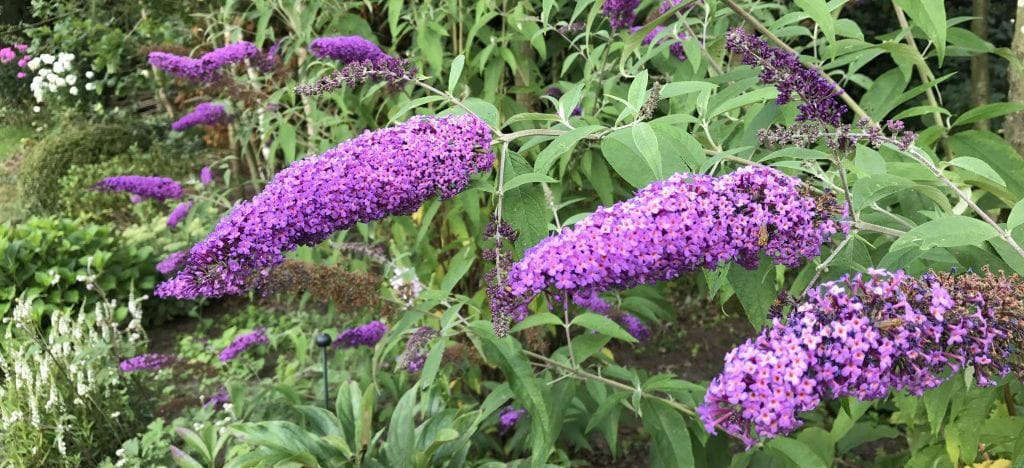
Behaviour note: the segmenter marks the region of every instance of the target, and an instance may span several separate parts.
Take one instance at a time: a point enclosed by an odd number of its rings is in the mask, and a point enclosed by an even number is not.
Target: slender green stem
[[[903,9],[894,3],[894,10],[900,26],[904,33],[905,42],[919,55],[917,44],[910,26],[904,13]],[[942,144],[944,152],[948,158],[952,158],[952,150],[946,137],[945,134],[948,129],[940,113],[937,110],[932,112],[935,125],[943,129],[943,133]],[[922,55],[920,63],[915,61],[918,74],[923,84],[927,83],[932,80],[931,72],[924,63],[924,58]],[[937,108],[940,104],[936,96],[935,90],[931,87],[927,87],[925,90],[926,97],[930,106]]]
[[[874,232],[895,237],[899,237],[907,233],[902,231],[863,221],[857,221],[852,227],[861,231]]]

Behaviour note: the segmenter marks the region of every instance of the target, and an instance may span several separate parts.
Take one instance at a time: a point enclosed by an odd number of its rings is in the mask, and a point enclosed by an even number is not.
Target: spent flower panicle
[[[388,331],[388,326],[379,320],[375,320],[368,323],[345,330],[338,335],[333,344],[333,348],[352,348],[360,346],[374,347]]]
[[[848,110],[846,106],[838,103],[836,98],[845,91],[830,81],[819,71],[801,64],[797,55],[782,49],[769,46],[765,40],[740,28],[735,28],[726,34],[726,47],[729,51],[742,55],[743,63],[761,68],[760,79],[762,83],[774,85],[779,92],[775,103],[782,105],[789,103],[795,94],[800,98],[799,111],[796,121],[815,121],[828,126],[839,127],[842,117]]]
[[[640,189],[633,198],[609,207],[602,207],[559,234],[547,238],[525,252],[524,257],[510,267],[503,285],[491,289],[491,308],[497,333],[502,334],[512,316],[524,314],[526,305],[535,296],[550,287],[568,293],[622,289],[669,279],[700,268],[712,269],[725,262],[736,262],[746,268],[755,268],[762,253],[778,264],[792,266],[819,255],[821,245],[829,241],[831,235],[847,226],[832,219],[839,210],[831,196],[818,200],[806,194],[799,180],[766,166],[747,166],[733,173],[717,177],[693,174],[678,174]]]
[[[299,246],[318,244],[337,231],[350,228],[358,222],[368,222],[394,215],[412,214],[426,200],[437,195],[449,199],[468,186],[470,175],[490,169],[493,163],[490,132],[485,122],[472,115],[444,117],[415,117],[398,126],[364,133],[319,156],[305,158],[280,171],[264,190],[250,201],[240,203],[223,219],[206,239],[192,247],[187,265],[176,277],[160,285],[156,292],[157,296],[190,299],[241,293],[264,282],[269,269],[283,260],[283,253]]]
[[[212,103],[202,103],[197,105],[193,111],[183,116],[171,125],[172,130],[179,132],[198,125],[214,125],[226,121],[228,116],[223,105]]]
[[[710,433],[719,428],[751,445],[761,438],[788,434],[802,425],[796,414],[815,408],[822,399],[849,396],[864,400],[881,398],[893,391],[905,390],[918,396],[971,365],[978,385],[988,386],[1013,369],[1011,354],[1021,346],[1024,318],[1019,309],[1024,283],[1019,277],[939,274],[929,273],[917,278],[899,272],[871,269],[865,274],[847,275],[810,291],[784,322],[779,318],[757,336],[726,354],[724,371],[711,382],[699,413]]]
[[[181,184],[172,179],[164,177],[125,175],[127,176],[112,176],[104,179],[94,185],[94,189],[100,191],[126,192],[134,196],[133,202],[139,202],[146,199],[164,200],[181,198],[184,194]]]
[[[258,328],[252,332],[238,336],[232,342],[232,343],[219,354],[219,359],[223,362],[229,362],[248,349],[254,346],[270,343],[268,337],[264,328]]]
[[[412,333],[406,344],[405,350],[398,358],[398,367],[410,373],[420,372],[425,364],[428,352],[428,347],[431,340],[440,335],[437,330],[426,326],[422,326]]]
[[[354,88],[360,84],[368,82],[386,82],[390,89],[396,89],[408,81],[416,78],[416,67],[407,60],[396,59],[385,55],[381,57],[352,62],[345,65],[341,70],[335,71],[317,80],[311,84],[304,84],[296,86],[295,90],[297,94],[305,96],[322,95],[333,91],[345,86]]]

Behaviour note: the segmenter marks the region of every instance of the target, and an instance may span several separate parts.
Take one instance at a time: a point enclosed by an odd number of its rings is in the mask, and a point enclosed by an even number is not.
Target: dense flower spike
[[[686,56],[682,42],[674,41],[669,47],[670,53],[678,59],[681,60],[685,60]],[[646,35],[642,41],[642,45],[649,45],[667,28],[664,26],[657,26]],[[687,37],[686,33],[680,32],[677,36],[680,41],[685,40]],[[668,40],[670,40],[667,36],[657,41],[655,45],[659,45]],[[643,27],[636,27],[630,28],[630,33],[635,33]]]
[[[208,186],[212,183],[213,179],[213,174],[212,170],[209,166],[205,166],[201,169],[199,177],[200,183],[204,186]]]
[[[836,97],[844,92],[841,88],[829,81],[818,71],[801,64],[798,56],[782,49],[770,47],[764,40],[739,28],[735,28],[726,35],[726,46],[729,51],[743,56],[743,63],[761,68],[760,79],[762,83],[774,85],[778,89],[777,104],[783,105],[791,101],[793,94],[797,94],[802,102],[798,107],[797,121],[816,121],[826,125],[839,126],[843,115],[847,112],[847,107],[838,103]]]
[[[639,318],[629,313],[618,310],[592,290],[575,294],[572,301],[577,305],[613,319],[621,325],[632,336],[641,342],[645,342],[649,340],[651,336],[651,331]]]
[[[353,88],[360,84],[368,82],[386,82],[390,88],[397,88],[406,82],[415,78],[416,69],[409,61],[397,59],[387,56],[349,63],[339,70],[322,77],[312,84],[305,84],[296,86],[295,90],[297,94],[306,96],[321,95],[346,86]]]
[[[220,69],[230,64],[242,62],[252,58],[258,68],[267,68],[263,65],[277,55],[264,55],[253,43],[242,41],[216,49],[197,58],[184,57],[164,52],[150,52],[148,60],[151,65],[177,77],[199,82],[210,82],[216,78]]]
[[[349,63],[388,57],[376,44],[360,36],[339,36],[318,38],[312,41],[309,46],[310,53],[319,58],[328,58],[340,61],[347,64]]]
[[[188,255],[188,251],[179,251],[170,254],[156,265],[156,270],[160,273],[166,275],[174,272],[181,268],[186,262]]]
[[[178,224],[186,218],[192,206],[192,202],[182,202],[174,208],[169,215],[166,223],[167,227],[172,229],[177,227]]]
[[[503,435],[507,433],[516,426],[520,419],[527,414],[527,410],[524,408],[519,408],[509,405],[504,408],[500,414],[499,419],[499,433]]]
[[[759,438],[787,434],[802,425],[796,414],[815,408],[823,398],[850,396],[863,400],[882,398],[891,391],[906,390],[915,396],[937,386],[965,367],[972,366],[977,384],[985,386],[994,384],[993,378],[1010,372],[1010,351],[1019,349],[1024,320],[1018,309],[1024,284],[1018,277],[927,274],[917,279],[898,272],[869,269],[867,275],[848,275],[810,291],[808,298],[797,306],[784,324],[778,317],[760,335],[726,354],[725,370],[712,381],[699,412],[708,430],[713,433],[716,426],[752,445]]]
[[[219,354],[219,359],[223,362],[228,362],[234,359],[240,354],[251,347],[263,344],[267,344],[269,340],[266,334],[266,330],[262,328],[258,328],[253,332],[236,337],[232,343]]]
[[[192,248],[187,266],[177,277],[158,286],[157,296],[191,299],[201,296],[213,297],[229,294],[239,294],[262,283],[269,268],[281,262],[283,253],[302,245],[315,245],[337,231],[350,228],[358,222],[368,222],[389,216],[411,214],[426,200],[438,194],[448,199],[467,187],[471,174],[491,169],[494,157],[490,149],[491,136],[486,123],[472,115],[445,117],[415,117],[399,126],[365,133],[319,156],[308,157],[279,172],[266,188],[251,201],[238,204],[207,238]]]
[[[689,174],[678,174],[639,190],[633,198],[609,207],[602,207],[574,225],[530,248],[509,270],[503,288],[492,288],[491,305],[496,333],[504,335],[510,316],[524,314],[526,303],[549,287],[570,293],[622,289],[669,279],[700,268],[714,268],[725,262],[734,261],[747,268],[755,267],[762,252],[778,264],[793,266],[820,253],[820,248],[841,226],[831,217],[838,209],[830,195],[817,199],[802,193],[800,181],[769,167],[749,166],[730,174],[718,177]]]
[[[184,193],[180,184],[172,179],[164,177],[136,176],[112,176],[104,179],[94,185],[94,189],[100,191],[126,192],[132,195],[135,203],[148,199],[164,200],[181,198]]]
[[[406,344],[405,351],[398,357],[398,367],[410,373],[416,373],[423,369],[428,353],[428,346],[431,340],[439,335],[438,331],[432,328],[424,326],[417,329],[410,337]]]
[[[223,122],[228,119],[227,113],[222,105],[213,103],[201,103],[192,111],[171,124],[172,131],[182,131],[197,125],[212,125]]]
[[[333,348],[351,348],[361,346],[366,346],[371,347],[376,345],[388,331],[388,327],[382,322],[377,319],[366,324],[348,329],[339,334],[333,344]]]
[[[122,372],[151,371],[158,370],[174,362],[175,358],[171,356],[159,354],[144,354],[120,361],[119,367]]]
[[[636,17],[636,10],[640,3],[640,0],[606,0],[602,8],[603,13],[608,19],[613,30],[625,29],[630,27],[634,24]]]

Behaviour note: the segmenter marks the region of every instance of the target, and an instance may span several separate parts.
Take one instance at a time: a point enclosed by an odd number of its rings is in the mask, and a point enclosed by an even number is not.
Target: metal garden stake
[[[326,334],[320,334],[315,341],[316,345],[321,348],[323,372],[323,384],[325,409],[330,411],[329,398],[328,369],[327,354],[327,347],[331,344],[332,340],[330,336]]]

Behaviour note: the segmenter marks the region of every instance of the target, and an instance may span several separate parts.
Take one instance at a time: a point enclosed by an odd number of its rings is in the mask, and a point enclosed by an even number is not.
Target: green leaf
[[[1000,103],[992,103],[970,109],[955,120],[952,125],[954,127],[961,125],[965,125],[1020,111],[1024,109],[1024,104],[1020,103],[998,102]]]
[[[643,105],[647,94],[648,74],[647,70],[645,69],[635,76],[628,90],[627,101],[633,114],[638,113]]]
[[[534,172],[530,173],[527,173],[518,175],[504,184],[503,190],[511,190],[522,185],[530,183],[556,183],[559,181],[545,174]]]
[[[595,125],[589,125],[571,130],[559,136],[544,149],[538,156],[534,166],[534,172],[542,174],[547,174],[556,161],[557,157],[568,151],[582,139],[606,127]]]
[[[796,5],[802,9],[821,29],[827,39],[831,56],[835,56],[836,29],[835,20],[825,0],[795,0]]]
[[[994,228],[985,222],[978,219],[964,216],[946,216],[920,224],[907,232],[892,244],[889,251],[897,251],[905,247],[918,244],[921,250],[926,250],[936,247],[956,247],[982,244],[986,241],[999,235]]]
[[[414,459],[415,451],[415,421],[416,405],[419,389],[415,386],[407,391],[398,402],[392,415],[389,425],[387,443],[385,447],[387,458],[392,466],[410,466]]]
[[[944,164],[964,169],[996,183],[1001,186],[1006,187],[1006,183],[1003,179],[989,164],[982,160],[974,157],[964,156],[960,156]]]
[[[824,468],[829,466],[820,456],[805,443],[799,440],[787,437],[779,437],[768,442],[767,446],[777,450],[782,453],[800,468]]]
[[[572,320],[571,325],[581,326],[598,332],[605,335],[632,343],[637,343],[638,341],[617,323],[607,317],[597,314],[588,312],[579,315]]]
[[[1017,202],[1011,210],[1006,223],[1006,230],[1011,232],[1018,227],[1024,224],[1024,198],[1021,201]]]
[[[184,427],[180,427],[173,430],[177,435],[182,438],[188,448],[200,454],[204,462],[213,464],[213,455],[210,450],[210,449],[199,434],[192,430]]]
[[[933,435],[937,434],[943,424],[956,384],[955,380],[951,379],[938,387],[927,391],[923,396],[928,422]]]
[[[718,85],[703,81],[681,81],[669,83],[662,87],[660,91],[660,98],[666,99],[678,96],[704,91],[710,91],[718,88]]]
[[[941,66],[945,57],[947,34],[946,13],[944,0],[895,0],[896,4],[902,7],[913,20],[914,24],[922,29],[934,46]]]
[[[737,265],[731,265],[727,277],[736,295],[743,307],[752,325],[757,329],[761,329],[766,323],[768,309],[777,296],[774,285],[774,276],[768,276],[775,271],[771,262],[762,256],[757,270],[747,270]]]
[[[635,143],[641,154],[651,169],[656,180],[661,180],[665,178],[662,162],[662,158],[659,147],[657,136],[649,124],[645,122],[641,122],[632,127],[632,135]]]
[[[644,428],[651,436],[651,455],[650,466],[687,468],[695,466],[692,444],[686,421],[678,411],[665,403],[654,399],[643,399],[640,404]]]
[[[181,468],[203,468],[203,465],[186,453],[176,447],[172,446],[170,451],[172,460]]]
[[[1018,199],[1024,198],[1024,167],[1021,163],[1022,157],[1005,139],[993,133],[974,130],[966,130],[953,135],[948,139],[954,154],[963,155],[972,155],[983,160],[999,173],[1005,182],[1009,191]]]
[[[455,286],[470,269],[476,257],[473,245],[467,245],[457,254],[453,258],[448,267],[448,270],[441,282],[440,289],[443,293],[447,294],[451,292]]]
[[[425,362],[420,376],[419,385],[425,389],[431,386],[437,375],[441,365],[444,352],[447,343],[447,339],[438,339],[431,345],[431,349]]]
[[[546,325],[562,325],[562,319],[555,315],[549,312],[540,312],[542,313],[533,314],[528,316],[523,320],[511,328],[510,332],[514,333],[523,330],[537,326]]]
[[[465,62],[465,55],[461,54],[453,59],[449,75],[448,88],[449,93],[455,94],[455,90],[461,75]]]
[[[718,105],[708,113],[705,117],[709,119],[730,111],[756,102],[759,102],[776,99],[778,92],[774,87],[760,87],[751,91],[729,99]]]

